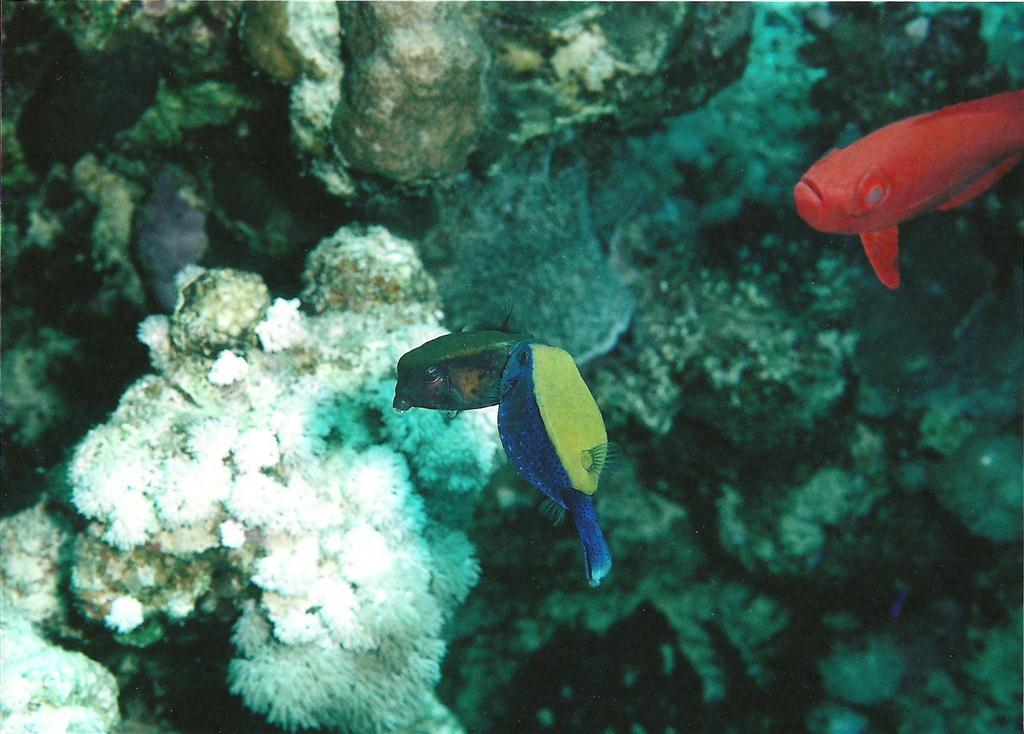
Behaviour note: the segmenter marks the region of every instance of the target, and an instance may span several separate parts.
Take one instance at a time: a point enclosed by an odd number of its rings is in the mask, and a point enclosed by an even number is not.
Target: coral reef
[[[637,8],[614,4],[563,5],[502,3],[483,7],[481,20],[484,36],[495,55],[494,120],[487,142],[491,157],[535,138],[610,118],[625,128],[643,124],[696,107],[740,75],[745,65],[753,17],[750,6],[660,4]]]
[[[234,603],[242,613],[233,633],[237,654],[229,672],[230,686],[251,708],[287,729],[321,726],[386,732],[415,719],[440,674],[441,624],[477,580],[478,567],[459,527],[441,521],[467,517],[466,511],[446,512],[445,504],[470,504],[493,468],[497,444],[492,415],[477,413],[446,423],[433,414],[405,416],[398,430],[389,420],[393,365],[402,351],[437,333],[437,307],[411,246],[381,229],[342,229],[310,255],[304,301],[317,315],[307,317],[281,300],[270,311],[266,289],[258,275],[228,270],[207,270],[183,285],[172,317],[150,316],[139,331],[160,374],[143,377],[127,390],[112,418],[86,435],[71,461],[72,502],[93,523],[76,541],[72,588],[84,614],[111,627],[126,644],[149,644],[188,618]],[[248,367],[240,371],[220,366],[226,354]],[[426,437],[446,451],[424,451]],[[360,310],[345,308],[360,297]]]
[[[347,230],[340,231],[327,241],[333,245],[320,247],[307,258],[306,275],[306,287],[303,293],[303,300],[316,314],[331,309],[362,311],[409,301],[420,302],[437,307],[438,297],[435,283],[416,260],[410,260],[407,243],[396,239],[383,227],[370,227],[354,238]]]
[[[466,6],[441,3],[309,7],[306,3],[291,2],[271,8],[247,8],[242,36],[252,62],[273,78],[291,85],[292,136],[312,172],[337,196],[352,197],[367,184],[353,170],[415,185],[459,171],[475,146],[482,160],[500,160],[534,138],[569,132],[608,118],[625,127],[648,124],[665,114],[694,108],[739,75],[745,62],[753,14],[745,7],[664,5],[638,10],[613,5],[554,6],[501,4]]]
[[[968,205],[900,227],[905,286],[890,293],[875,282],[855,239],[810,231],[793,210],[794,181],[820,154],[896,119],[1022,85],[1024,9],[1012,4],[797,5],[572,3],[396,4],[147,2],[3,3],[2,512],[0,528],[0,727],[6,732],[473,732],[967,732],[1019,732],[1021,693],[1021,406],[1024,336],[1020,166]],[[616,567],[596,592],[582,580],[573,528],[549,525],[535,510],[536,492],[502,464],[492,409],[455,414],[391,409],[396,357],[449,328],[494,324],[513,306],[511,326],[574,352],[620,450],[596,500]]]
[[[609,350],[630,322],[635,300],[594,235],[587,196],[587,172],[582,164],[560,165],[546,145],[525,150],[500,173],[487,181],[465,180],[450,193],[438,225],[424,245],[425,259],[436,279],[448,313],[465,324],[491,323],[511,307],[516,329],[565,348],[581,363]]]
[[[819,665],[826,692],[830,697],[859,706],[870,706],[880,704],[893,698],[906,671],[903,658],[890,640],[879,637],[869,637],[862,648],[852,648],[846,645],[837,645]]]
[[[332,140],[334,113],[341,99],[341,84],[345,71],[341,56],[341,30],[337,6],[327,3],[284,2],[272,4],[254,4],[247,7],[243,29],[245,43],[255,63],[274,78],[291,82],[289,116],[293,143],[309,168],[331,194],[344,197],[354,196],[356,189],[348,168]]]
[[[133,214],[141,196],[139,188],[98,161],[94,156],[88,155],[79,160],[72,170],[72,180],[79,195],[97,208],[92,225],[92,258],[95,269],[104,273],[104,290],[111,290],[136,303],[143,303],[142,283],[132,263],[131,256],[131,235]]]
[[[17,618],[43,628],[51,628],[65,622],[66,610],[59,590],[59,565],[62,549],[68,534],[41,502],[34,507],[0,519],[0,545],[3,549],[0,559],[0,607],[5,618]]]
[[[936,622],[930,608],[959,608],[983,596],[991,603],[993,586],[955,593],[928,575],[939,557],[950,563],[950,583],[983,567],[1007,584],[988,547],[974,548],[952,518],[943,518],[930,499],[944,482],[951,496],[978,486],[978,462],[997,502],[982,528],[977,504],[957,510],[980,537],[1014,537],[1021,488],[1001,480],[1020,473],[1008,450],[989,453],[979,446],[1019,445],[1019,409],[1002,402],[1021,388],[1006,370],[1017,364],[1019,310],[1007,308],[1019,278],[991,292],[991,269],[974,266],[975,253],[964,255],[968,266],[925,294],[885,303],[861,285],[864,277],[842,250],[820,250],[784,224],[794,170],[819,153],[805,133],[825,128],[809,99],[824,71],[802,67],[796,52],[814,34],[817,9],[759,9],[748,76],[698,111],[669,122],[669,131],[601,148],[607,161],[590,172],[598,231],[623,265],[638,304],[632,327],[595,369],[595,391],[612,428],[644,468],[646,489],[690,518],[685,527],[662,531],[659,550],[683,544],[675,563],[631,538],[629,489],[616,482],[601,506],[616,553],[637,562],[636,570],[619,568],[600,599],[574,602],[558,580],[528,607],[553,612],[560,625],[539,615],[512,623],[493,612],[508,571],[485,561],[484,580],[455,619],[459,635],[442,692],[473,730],[494,731],[525,721],[538,730],[588,731],[590,703],[597,700],[637,701],[613,727],[687,726],[686,713],[674,708],[649,721],[649,710],[660,706],[649,666],[624,672],[622,686],[597,682],[598,672],[618,674],[594,647],[657,644],[679,656],[699,679],[705,701],[697,730],[775,731],[787,721],[804,720],[811,731],[927,730],[943,719],[937,701],[949,690],[947,714],[965,726],[972,715],[1001,726],[1015,706],[968,671],[974,663],[932,652],[964,646],[966,637],[995,640],[1005,621]],[[964,226],[995,242],[1017,228],[994,204]],[[504,662],[495,682],[469,686],[485,659],[479,625]],[[672,636],[622,602],[620,582],[665,616]],[[555,658],[566,668],[595,665],[593,675],[545,678],[546,695],[537,693],[539,672]],[[796,696],[780,681],[779,656],[786,657],[788,679],[816,678],[821,692]],[[865,667],[877,664],[882,641],[889,678],[883,689],[866,690]],[[992,663],[1008,665],[1014,645],[993,643]],[[760,93],[767,108],[748,117],[757,130],[738,135]],[[557,574],[560,544],[544,554],[545,570]],[[835,50],[821,46],[834,84]],[[575,639],[579,627],[602,630],[599,638]],[[731,707],[757,695],[757,712]],[[726,620],[744,606],[751,610],[746,622]],[[964,37],[958,57],[978,53]],[[926,415],[920,446],[912,427]],[[487,548],[484,519],[474,540]],[[901,26],[880,43],[895,45]],[[671,580],[658,576],[665,566],[675,571]],[[504,690],[496,714],[493,690]],[[931,258],[962,257],[950,249]],[[1019,553],[1005,564],[1019,569]],[[706,572],[716,583],[698,583]]]
[[[808,573],[817,567],[828,550],[835,556],[836,548],[827,549],[830,528],[855,528],[857,521],[869,512],[884,492],[864,476],[853,477],[838,468],[823,468],[814,474],[807,483],[789,492],[780,492],[764,487],[760,493],[748,492],[744,493],[729,485],[723,486],[718,501],[721,543],[726,550],[736,555],[745,566],[752,570],[766,570],[770,573]],[[755,508],[743,497],[759,495]],[[767,527],[758,525],[768,519]],[[833,545],[841,541],[832,537]]]
[[[169,148],[181,144],[187,136],[203,128],[224,126],[235,120],[241,112],[256,108],[259,104],[247,96],[236,85],[218,81],[202,81],[185,87],[174,88],[163,82],[158,86],[153,105],[146,109],[133,126],[124,131],[123,138],[126,145],[156,145]]]
[[[26,621],[5,616],[0,622],[0,695],[0,724],[6,732],[66,732],[70,734],[102,734],[113,731],[120,718],[117,705],[118,689],[113,675],[96,662],[79,653],[69,651],[49,643],[37,634]]]
[[[484,76],[490,59],[476,29],[464,18],[462,5],[430,2],[411,4],[357,4],[341,6],[346,52],[353,60],[344,77],[341,101],[335,113],[335,133],[339,149],[353,168],[401,182],[458,172],[483,127],[486,103]]]
[[[962,448],[941,465],[935,468],[935,487],[937,496],[944,506],[959,517],[976,534],[998,542],[1019,541],[1022,535],[1024,494],[1024,470],[1019,436],[1003,435],[979,435],[965,442]]]
[[[303,71],[306,62],[296,41],[289,35],[290,25],[290,12],[300,9],[296,3],[277,2],[252,5],[246,8],[242,17],[239,34],[250,59],[258,68],[276,81],[286,84],[294,83]]]
[[[834,144],[846,125],[854,127],[861,135],[906,116],[1008,89],[1004,66],[986,64],[986,45],[980,41],[983,9],[967,6],[934,14],[919,4],[885,7],[833,6],[807,16],[807,30],[816,37],[800,51],[807,64],[829,71],[816,82],[811,101],[823,115],[820,134],[825,133],[824,148]],[[886,59],[884,73],[877,73],[879,59]]]
[[[51,428],[65,419],[68,409],[63,397],[50,378],[51,371],[68,368],[74,361],[77,345],[76,341],[53,329],[44,327],[34,334],[25,334],[15,343],[8,347],[0,368],[5,388],[2,401],[4,419],[8,430],[15,440],[24,445],[34,444]]]
[[[484,563],[484,578],[455,619],[456,640],[442,689],[468,728],[475,731],[501,730],[510,700],[498,692],[516,685],[520,670],[535,660],[547,660],[571,628],[605,636],[637,614],[663,618],[667,636],[660,642],[666,666],[678,665],[689,670],[697,689],[692,693],[695,705],[713,705],[726,697],[734,658],[742,659],[746,675],[766,684],[773,676],[771,661],[778,657],[778,636],[788,623],[789,611],[777,600],[742,583],[717,579],[703,582],[698,576],[707,559],[694,541],[694,528],[685,508],[647,489],[628,463],[613,474],[614,479],[599,502],[599,511],[617,565],[596,599],[579,578],[573,578],[577,551],[571,529],[545,530],[529,494],[500,478],[490,490],[495,496],[483,503],[473,539],[479,545]],[[584,666],[596,641],[587,637],[557,651],[565,659]],[[501,603],[510,579],[526,576],[536,578],[514,606]],[[528,618],[520,619],[518,610],[523,603],[531,610]],[[503,666],[494,666],[494,650],[500,651]],[[551,689],[549,703],[555,706],[560,692]],[[544,554],[530,551],[538,542],[544,543]],[[489,552],[489,547],[500,544],[505,553]]]
[[[803,299],[781,291],[776,276],[761,277],[752,263],[750,272],[736,275],[706,270],[690,274],[685,267],[671,268],[645,282],[636,282],[642,305],[636,316],[629,362],[599,381],[599,393],[612,410],[629,412],[645,426],[662,434],[670,429],[677,412],[715,426],[736,444],[758,452],[783,445],[820,424],[846,392],[845,366],[856,343],[856,335],[841,328],[849,305],[838,292],[838,284],[807,287]],[[833,256],[824,254],[815,266],[819,272],[840,275]],[[784,305],[799,299],[801,308]]]
[[[244,350],[256,344],[256,326],[263,318],[270,304],[268,288],[258,275],[226,269],[204,271],[187,280],[180,289],[176,307],[169,323],[169,336],[175,348],[185,354],[196,352],[209,357],[230,349]]]
[[[643,161],[696,203],[692,228],[725,222],[740,215],[746,206],[790,207],[792,182],[798,179],[807,162],[821,153],[809,144],[808,135],[820,121],[819,112],[808,103],[813,86],[826,72],[801,63],[798,53],[811,37],[802,28],[802,13],[793,6],[759,7],[755,13],[749,60],[739,80],[724,89],[697,110],[670,119],[664,132],[633,143],[642,147]]]

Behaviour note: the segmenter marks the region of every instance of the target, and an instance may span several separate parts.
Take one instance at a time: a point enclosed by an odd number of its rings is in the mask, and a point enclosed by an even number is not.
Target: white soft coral
[[[316,257],[339,267],[307,269],[304,297],[318,314],[304,316],[297,301],[275,301],[260,320],[226,333],[202,322],[219,318],[217,309],[258,313],[230,294],[263,291],[256,287],[219,293],[220,284],[232,283],[231,271],[207,271],[202,303],[185,309],[199,330],[233,342],[214,350],[189,332],[192,322],[178,320],[159,318],[139,329],[161,374],[143,378],[129,388],[114,414],[81,442],[71,461],[72,498],[79,511],[93,521],[79,545],[72,584],[87,613],[121,630],[160,615],[179,621],[196,611],[214,588],[213,573],[227,569],[248,584],[236,600],[245,610],[234,631],[237,656],[230,666],[230,684],[250,708],[285,728],[321,727],[373,732],[391,730],[415,717],[439,677],[443,621],[476,580],[478,571],[472,547],[458,528],[440,524],[465,521],[495,465],[498,442],[492,414],[466,414],[451,422],[424,410],[397,417],[391,407],[395,362],[405,351],[442,332],[432,287],[411,246],[380,228],[369,230],[343,229],[321,244]],[[350,311],[330,305],[357,291],[381,296]],[[381,252],[381,263],[366,263]],[[389,278],[383,291],[376,279]]]

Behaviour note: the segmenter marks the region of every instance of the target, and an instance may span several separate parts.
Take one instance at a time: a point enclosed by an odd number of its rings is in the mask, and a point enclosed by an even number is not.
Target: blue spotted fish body
[[[598,524],[592,496],[597,490],[608,445],[604,424],[599,409],[570,355],[562,350],[532,342],[522,342],[512,352],[503,372],[498,415],[498,427],[503,446],[511,464],[546,496],[572,514],[584,552],[585,570],[589,583],[596,587],[610,570],[612,561],[609,548]]]

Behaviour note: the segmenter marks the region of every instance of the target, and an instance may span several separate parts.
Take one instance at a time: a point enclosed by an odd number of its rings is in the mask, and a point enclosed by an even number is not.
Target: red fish
[[[883,284],[894,289],[900,285],[898,262],[898,224],[926,211],[951,209],[969,201],[986,191],[1021,160],[1024,149],[1024,89],[962,103],[892,123],[843,148],[830,152],[809,169],[794,189],[794,200],[799,214],[812,228],[829,233],[858,234],[875,273]]]

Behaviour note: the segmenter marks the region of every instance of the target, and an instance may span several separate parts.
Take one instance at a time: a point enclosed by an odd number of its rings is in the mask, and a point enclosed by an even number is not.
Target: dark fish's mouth
[[[393,408],[399,412],[403,412],[407,410],[413,406],[409,401],[402,397],[396,394],[393,403]]]

